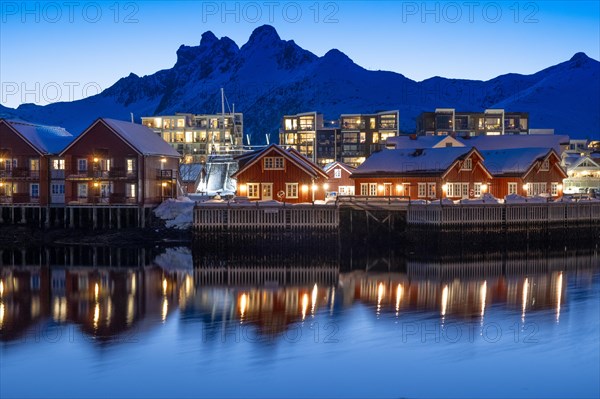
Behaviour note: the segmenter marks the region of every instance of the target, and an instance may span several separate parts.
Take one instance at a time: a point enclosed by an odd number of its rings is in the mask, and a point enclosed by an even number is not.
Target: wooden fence
[[[265,204],[257,202],[249,204],[198,204],[194,210],[194,228],[198,230],[225,230],[248,229],[335,229],[339,226],[339,218],[338,207],[331,205],[317,205],[303,204],[299,205]]]
[[[513,204],[479,204],[445,205],[433,204],[421,205],[408,205],[407,225],[438,225],[442,226],[463,225],[507,225],[540,224],[548,223],[559,224],[586,222],[600,222],[600,202],[578,202],[574,203],[535,203]]]

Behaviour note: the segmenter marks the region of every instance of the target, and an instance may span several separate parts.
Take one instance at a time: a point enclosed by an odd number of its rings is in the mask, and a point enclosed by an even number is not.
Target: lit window
[[[134,173],[135,169],[135,159],[128,159],[126,160],[127,168],[127,173]]]
[[[557,196],[558,194],[558,183],[556,182],[552,182],[551,185],[551,195],[553,196]]]
[[[436,196],[436,183],[429,183],[427,184],[428,196],[431,198],[435,198]]]
[[[342,176],[341,170],[340,168],[336,168],[335,170],[334,168],[334,178],[338,178],[338,179],[342,177],[341,174]]]
[[[248,198],[258,198],[260,197],[259,184],[257,183],[248,183],[247,186]]]
[[[421,198],[425,198],[427,193],[427,184],[425,183],[418,183],[418,197]]]
[[[368,184],[366,183],[361,183],[360,186],[360,195],[365,196],[369,195],[368,194]]]
[[[286,183],[286,198],[298,198],[298,183]]]
[[[376,196],[377,194],[377,184],[375,183],[369,183],[369,196]]]
[[[284,158],[282,157],[265,157],[264,160],[264,169],[267,170],[277,170],[284,169]]]

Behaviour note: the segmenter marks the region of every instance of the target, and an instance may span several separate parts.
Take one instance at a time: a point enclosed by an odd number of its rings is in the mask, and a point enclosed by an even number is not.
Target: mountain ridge
[[[197,46],[181,45],[177,50],[177,59],[173,67],[140,77],[132,72],[98,94],[81,100],[44,105],[23,104],[15,109],[0,106],[0,116],[62,126],[77,135],[99,116],[127,120],[133,112],[139,123],[141,116],[164,115],[177,112],[220,113],[220,88],[224,87],[228,99],[235,103],[236,111],[244,113],[245,133],[251,135],[254,144],[265,142],[265,134],[270,134],[272,142],[276,140],[280,118],[285,114],[312,111],[322,112],[326,119],[335,119],[342,113],[367,113],[383,110],[400,109],[400,129],[407,133],[415,131],[415,117],[421,112],[442,108],[454,108],[460,111],[481,111],[487,108],[497,108],[530,113],[530,128],[554,128],[557,134],[568,134],[575,138],[600,139],[600,63],[581,52],[576,53],[568,60],[528,75],[507,73],[486,81],[432,77],[419,82],[412,80],[397,72],[368,70],[355,63],[339,49],[332,49],[320,57],[299,46],[292,40],[283,40],[272,26],[264,25],[255,29],[246,43],[240,46],[226,36],[218,38],[210,31],[204,32]]]

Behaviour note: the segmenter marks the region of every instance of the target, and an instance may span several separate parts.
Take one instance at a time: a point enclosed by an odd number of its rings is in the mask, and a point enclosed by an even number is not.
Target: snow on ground
[[[155,215],[166,222],[166,228],[186,229],[191,227],[193,222],[193,209],[196,202],[186,197],[181,197],[177,199],[168,199],[158,206],[154,211]]]

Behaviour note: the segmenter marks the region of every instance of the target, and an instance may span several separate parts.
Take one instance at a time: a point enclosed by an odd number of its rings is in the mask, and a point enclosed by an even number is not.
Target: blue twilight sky
[[[594,59],[600,59],[600,1],[482,1],[432,2],[410,1],[262,1],[250,2],[194,1],[78,1],[23,2],[2,0],[0,4],[0,105],[15,107],[22,103],[44,104],[55,101],[68,101],[95,94],[131,72],[141,76],[172,67],[176,60],[176,50],[181,44],[197,45],[203,32],[211,29],[217,37],[228,36],[240,46],[246,42],[254,28],[264,24],[272,24],[283,39],[292,41],[319,56],[336,47],[364,68],[395,71],[417,81],[436,76],[485,80],[510,72],[528,74],[569,59],[574,53],[582,51]]]

